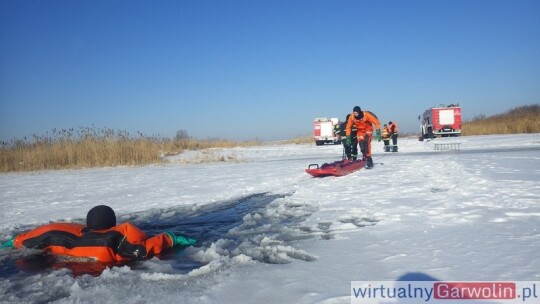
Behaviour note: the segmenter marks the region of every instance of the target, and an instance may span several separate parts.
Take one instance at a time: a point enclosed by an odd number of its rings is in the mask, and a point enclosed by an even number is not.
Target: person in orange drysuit
[[[376,115],[369,111],[362,111],[359,106],[354,106],[352,115],[349,118],[347,122],[346,131],[346,141],[350,142],[353,124],[357,129],[357,137],[364,160],[366,160],[366,168],[373,168],[373,161],[371,155],[371,141],[373,134],[373,124],[375,125],[376,133],[376,137],[378,141],[381,141],[381,136],[380,123]]]
[[[168,232],[149,237],[145,233],[129,222],[116,225],[116,216],[114,212],[109,206],[99,205],[89,211],[86,219],[87,225],[72,223],[53,223],[45,225],[24,233],[19,234],[3,244],[2,247],[20,248],[24,247],[38,249],[56,255],[67,256],[92,259],[104,263],[124,262],[134,260],[146,259],[159,254],[163,251],[178,245],[187,246],[195,244],[196,240]]]

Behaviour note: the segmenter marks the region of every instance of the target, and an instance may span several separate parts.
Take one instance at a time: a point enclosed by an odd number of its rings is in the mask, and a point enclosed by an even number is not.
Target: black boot
[[[392,152],[398,152],[398,146],[393,146],[393,148]]]
[[[373,158],[369,157],[367,159],[366,166],[364,166],[368,169],[369,169],[373,168],[374,164],[372,159]]]

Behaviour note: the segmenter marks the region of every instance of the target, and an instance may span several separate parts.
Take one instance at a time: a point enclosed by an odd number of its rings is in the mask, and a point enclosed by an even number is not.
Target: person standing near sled
[[[366,168],[373,168],[373,161],[371,155],[371,141],[373,134],[373,125],[375,125],[376,135],[377,140],[380,142],[382,138],[381,137],[380,122],[376,116],[376,115],[369,111],[362,111],[359,106],[355,106],[347,122],[346,129],[346,141],[349,142],[351,137],[353,124],[357,129],[357,138],[363,155],[363,159],[366,160]]]
[[[384,144],[384,152],[390,152],[390,147],[389,142],[391,138],[388,130],[388,125],[386,124],[385,123],[382,129],[382,140]]]
[[[390,136],[392,140],[392,152],[398,152],[398,146],[397,142],[398,136],[398,127],[396,122],[389,121],[388,126],[388,131]]]
[[[175,246],[189,246],[195,244],[196,240],[168,232],[149,237],[135,226],[128,222],[116,226],[116,216],[111,207],[104,205],[99,205],[89,211],[86,219],[87,225],[71,223],[51,223],[18,235],[5,242],[1,247],[6,248],[29,248],[38,249],[56,255],[80,258],[87,258],[104,263],[124,262],[134,260],[140,260],[149,258]]]
[[[350,143],[347,143],[346,138],[346,126],[349,118],[351,114],[347,114],[345,121],[340,124],[340,129],[339,133],[344,140],[343,139],[343,144],[346,157],[349,160],[356,160],[358,156],[358,150],[357,143],[358,145],[357,137],[356,132],[357,134],[357,130],[355,125],[353,125],[352,130],[350,141]]]

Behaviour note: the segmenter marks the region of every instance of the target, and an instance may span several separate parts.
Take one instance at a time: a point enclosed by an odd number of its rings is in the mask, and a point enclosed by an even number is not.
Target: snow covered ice
[[[398,153],[383,153],[381,143],[373,142],[375,169],[364,169],[342,177],[313,178],[303,171],[311,163],[331,162],[342,158],[342,146],[289,145],[267,144],[257,147],[211,150],[214,155],[222,155],[225,162],[204,163],[204,152],[190,152],[171,158],[169,164],[149,166],[0,174],[0,239],[5,240],[18,233],[52,221],[70,221],[83,222],[88,210],[98,204],[108,204],[116,211],[119,222],[129,220],[151,233],[171,228],[197,235],[200,242],[194,247],[139,263],[105,269],[100,275],[74,275],[72,269],[53,267],[34,272],[17,268],[15,262],[29,252],[8,249],[0,251],[0,303],[350,303],[350,281],[415,279],[430,277],[439,280],[502,280],[539,281],[540,275],[540,134],[522,134],[445,138],[421,142],[414,138],[400,138]],[[434,142],[453,141],[461,143],[459,151],[434,151]],[[215,226],[205,227],[205,220]]]

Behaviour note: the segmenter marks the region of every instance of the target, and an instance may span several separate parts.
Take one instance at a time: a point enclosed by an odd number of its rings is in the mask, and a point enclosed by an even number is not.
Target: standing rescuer
[[[394,152],[398,152],[398,145],[397,141],[398,137],[398,127],[396,122],[390,121],[389,120],[388,127],[388,131],[390,136],[392,140],[392,147],[391,151]]]
[[[371,155],[371,141],[373,134],[373,123],[375,126],[377,140],[380,142],[382,138],[381,137],[380,123],[376,115],[369,111],[362,111],[359,106],[355,106],[347,122],[346,129],[346,141],[351,144],[351,137],[353,124],[357,129],[357,137],[360,148],[363,155],[363,159],[366,160],[366,168],[373,168],[373,161]]]
[[[382,140],[384,144],[384,152],[390,152],[390,147],[389,143],[390,139],[390,136],[387,123],[386,125],[385,123],[382,129]]]
[[[347,143],[346,136],[346,129],[347,123],[351,115],[352,114],[347,114],[345,121],[340,124],[340,129],[339,133],[344,140],[343,139],[343,144],[346,157],[349,160],[357,160],[358,154],[358,148],[357,143],[358,145],[357,136],[357,130],[355,125],[352,126],[352,130],[349,143]]]
[[[87,258],[104,263],[122,262],[126,261],[146,259],[159,254],[164,250],[177,246],[189,246],[195,244],[196,240],[168,232],[149,237],[145,233],[129,222],[116,225],[116,215],[110,207],[105,205],[100,205],[91,209],[87,215],[87,225],[72,223],[54,223],[41,226],[35,229],[18,235],[1,245],[5,248],[35,248],[56,255],[68,256],[80,258]]]

